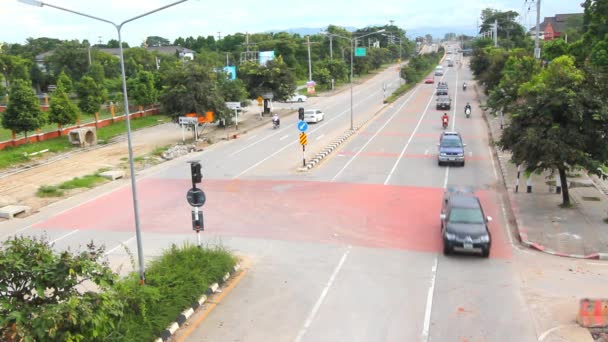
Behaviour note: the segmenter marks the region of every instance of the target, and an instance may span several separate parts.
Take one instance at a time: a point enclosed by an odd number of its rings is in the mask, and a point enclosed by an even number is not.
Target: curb
[[[305,172],[311,169],[321,162],[325,158],[329,155],[359,130],[366,125],[373,119],[392,104],[383,103],[382,107],[366,120],[364,122],[354,126],[352,130],[348,130],[342,135],[331,143],[326,146],[323,150],[315,155],[312,159],[307,162],[306,166],[298,168],[298,171]]]
[[[162,335],[153,342],[162,342],[166,341],[172,337],[179,328],[183,326],[188,319],[194,314],[195,310],[202,306],[207,300],[209,296],[219,291],[220,284],[222,284],[238,271],[241,267],[239,263],[234,266],[233,272],[227,272],[222,278],[219,283],[214,283],[209,286],[204,295],[201,296],[197,301],[192,304],[192,306],[184,310],[176,319],[177,320],[173,322],[160,334]]]
[[[608,260],[608,253],[593,253],[588,255],[574,254],[569,254],[560,252],[547,248],[541,244],[529,240],[526,229],[525,229],[522,221],[517,214],[519,211],[513,193],[509,189],[507,183],[508,175],[507,166],[510,161],[507,154],[498,150],[495,145],[496,139],[495,134],[492,130],[486,111],[482,109],[483,117],[487,125],[491,143],[497,158],[500,171],[509,201],[509,208],[511,212],[511,216],[515,219],[515,224],[520,242],[523,246],[551,255],[556,256],[590,260]],[[477,84],[474,84],[474,88],[477,95],[478,102],[479,100],[480,102]]]

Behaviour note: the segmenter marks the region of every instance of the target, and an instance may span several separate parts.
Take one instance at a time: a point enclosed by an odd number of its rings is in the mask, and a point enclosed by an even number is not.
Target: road
[[[560,271],[570,260],[558,264],[535,253],[523,252],[513,243],[486,128],[472,90],[461,92],[461,82],[474,83],[468,68],[448,68],[442,80],[448,83],[453,103],[449,128],[460,131],[467,145],[466,167],[437,167],[436,157],[442,112],[434,110],[434,85],[419,85],[392,105],[383,105],[382,85],[396,86],[395,70],[387,70],[354,89],[354,119],[357,123],[379,113],[333,155],[309,172],[298,172],[303,152],[297,141],[296,117],[283,118],[279,131],[265,126],[229,143],[218,144],[205,151],[144,171],[139,178],[139,197],[146,259],[157,255],[172,243],[195,242],[185,195],[190,178],[187,160],[201,159],[204,177],[202,186],[206,192],[204,243],[224,246],[247,258],[250,265],[247,275],[189,337],[188,341],[537,341],[542,334],[569,319],[563,315],[556,318],[537,308],[549,301],[573,296],[566,288],[582,288],[581,281],[599,288],[605,272],[581,280]],[[129,185],[110,184],[95,191],[55,204],[30,218],[27,226],[11,226],[12,233],[46,234],[58,249],[83,245],[91,240],[105,244],[110,263],[124,273],[131,269],[125,245],[134,255],[135,245]],[[489,260],[475,256],[444,256],[441,252],[439,215],[442,192],[449,184],[474,186],[488,214],[494,218],[490,226],[494,242]],[[308,152],[317,151],[350,127],[349,91],[327,98],[316,98],[306,108],[316,107],[326,112],[326,120],[310,126]],[[529,279],[526,274],[532,269],[552,270],[546,278]],[[550,283],[560,280],[566,285],[554,299]],[[465,120],[462,109],[467,101],[473,105],[473,117]],[[586,294],[598,293],[587,288]]]

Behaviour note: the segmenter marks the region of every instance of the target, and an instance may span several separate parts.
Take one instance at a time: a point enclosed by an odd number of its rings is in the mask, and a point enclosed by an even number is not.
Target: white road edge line
[[[279,139],[281,141],[289,137],[287,136],[289,135],[286,135],[284,136]]]
[[[494,156],[492,152],[492,150],[490,146],[488,146],[489,153],[493,171],[494,175],[496,180],[499,180],[497,171],[494,160]]]
[[[58,238],[51,241],[51,244],[53,244],[65,238],[78,232],[79,232],[79,229],[76,229]]]
[[[409,101],[417,91],[421,87],[417,87],[404,102],[390,117],[376,132],[359,150],[344,166],[331,180],[330,182],[334,182],[342,173],[360,154],[364,150],[366,146],[370,144],[375,138],[392,120],[402,109]]]
[[[540,342],[542,341],[549,335],[553,332],[562,328],[578,326],[578,324],[565,324],[567,325],[563,325],[557,326],[546,331],[538,337],[538,341]]]
[[[322,134],[318,136],[315,140],[319,140],[325,136],[326,135]]]
[[[104,254],[105,256],[109,255],[119,248],[125,246],[130,243],[130,242],[136,238],[136,236],[134,236],[130,238],[129,239],[122,242],[118,245],[105,253]]]
[[[435,284],[438,264],[438,259],[436,255],[432,269],[431,283],[428,291],[425,312],[423,328],[422,335],[422,341],[425,342],[429,341],[430,333],[430,325],[432,306],[434,291]]]
[[[590,262],[585,263],[588,265],[604,266],[608,266],[608,262],[606,263]]]
[[[294,342],[300,342],[313,321],[329,290],[336,278],[351,250],[352,246],[349,245],[347,249],[341,258],[338,264],[334,270],[328,282],[324,288],[320,296],[314,306],[311,312],[306,320],[304,325],[297,336]]]
[[[449,178],[449,172],[450,168],[449,164],[446,168],[444,179],[443,188],[444,190],[447,189],[448,180]]]
[[[514,246],[514,241],[512,236],[511,229],[508,219],[504,203],[504,199],[501,195],[501,206],[503,217],[507,231],[507,234],[511,245]]]

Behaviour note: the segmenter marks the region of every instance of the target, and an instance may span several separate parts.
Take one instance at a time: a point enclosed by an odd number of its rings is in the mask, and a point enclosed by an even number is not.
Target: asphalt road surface
[[[460,131],[466,144],[466,167],[439,167],[436,160],[442,112],[435,110],[434,85],[421,84],[391,105],[382,105],[384,83],[388,86],[388,95],[397,85],[396,72],[393,67],[354,89],[354,118],[355,124],[379,113],[341,148],[309,172],[298,172],[303,152],[298,142],[297,117],[284,118],[278,131],[267,125],[230,142],[217,144],[206,151],[160,165],[141,174],[138,187],[145,256],[150,259],[172,243],[196,242],[184,193],[191,186],[188,160],[200,159],[204,176],[202,187],[206,193],[204,243],[222,245],[248,258],[251,267],[247,275],[189,337],[190,341],[536,341],[547,325],[527,305],[520,265],[530,257],[515,249],[503,209],[497,173],[489,146],[486,127],[472,89],[462,92],[462,82],[473,83],[469,69],[456,66],[447,70],[441,81],[448,82],[452,101],[450,129]],[[83,245],[92,239],[107,246],[107,254],[113,266],[125,272],[131,269],[126,248],[136,255],[130,186],[107,185],[91,193],[58,203],[29,219],[32,224],[13,231],[30,235],[46,234],[60,249]],[[439,217],[442,192],[448,185],[474,186],[488,215],[494,218],[490,225],[493,241],[490,257],[442,255]],[[327,113],[325,120],[308,128],[308,158],[350,127],[350,91],[317,100],[315,107]],[[466,102],[471,102],[474,114],[466,120],[463,110]]]

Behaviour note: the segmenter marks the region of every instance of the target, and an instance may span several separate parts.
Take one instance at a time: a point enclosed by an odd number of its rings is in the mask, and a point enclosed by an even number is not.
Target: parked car
[[[436,109],[439,110],[449,110],[451,107],[451,99],[449,96],[445,95],[442,95],[437,97]]]
[[[468,252],[480,252],[483,257],[489,257],[491,246],[491,235],[487,224],[493,220],[490,216],[485,216],[480,200],[470,189],[457,189],[451,188],[445,191],[443,199],[440,217],[441,221],[441,231],[443,243],[443,253],[447,255],[457,250]]]
[[[298,94],[294,94],[286,100],[288,101],[286,102],[300,102],[300,103],[308,101],[307,100],[307,96]]]
[[[325,119],[324,118],[325,114],[321,111],[317,109],[309,109],[304,111],[304,121],[308,123],[314,122],[315,123],[316,123]]]
[[[451,132],[442,132],[438,146],[438,165],[441,166],[444,164],[458,164],[461,166],[465,166],[465,150],[466,144],[463,143],[460,134],[457,132]]]

